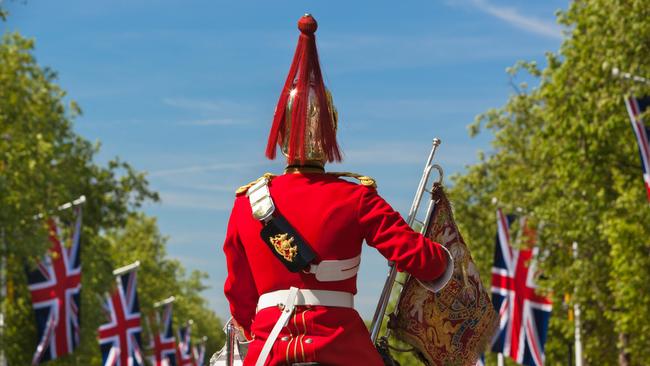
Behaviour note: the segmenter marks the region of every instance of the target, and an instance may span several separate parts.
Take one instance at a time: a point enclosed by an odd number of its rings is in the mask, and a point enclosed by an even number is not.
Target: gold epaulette
[[[361,185],[368,187],[371,187],[376,189],[377,187],[376,181],[372,178],[368,176],[365,176],[360,174],[348,172],[328,172],[327,174],[333,175],[339,177],[347,177],[357,179]]]
[[[269,180],[274,179],[275,175],[271,173],[265,173],[263,176],[243,186],[239,187],[236,191],[236,195],[238,196],[247,192],[248,189],[261,180],[265,178]]]

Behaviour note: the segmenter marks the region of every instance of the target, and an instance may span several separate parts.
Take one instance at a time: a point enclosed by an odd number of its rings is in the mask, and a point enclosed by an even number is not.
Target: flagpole
[[[61,211],[74,207],[81,205],[86,203],[86,199],[85,195],[82,195],[75,199],[69,202],[67,202],[61,205],[56,208],[56,211]],[[34,219],[40,219],[44,217],[44,213],[39,213],[35,215],[34,214]],[[47,213],[51,213],[53,211],[48,210]]]
[[[627,72],[623,72],[617,67],[613,67],[611,71],[611,72],[614,77],[618,77],[622,79],[630,80],[636,82],[650,85],[650,79]]]
[[[226,366],[232,366],[234,365],[235,339],[236,338],[235,331],[235,325],[230,321],[227,325],[226,336],[226,345],[225,350],[226,362]]]
[[[154,308],[160,307],[167,304],[171,303],[175,301],[175,297],[173,296],[171,296],[163,300],[157,302],[153,304]]]
[[[6,341],[5,332],[5,305],[7,294],[7,285],[6,280],[8,271],[6,271],[6,256],[7,248],[5,238],[5,229],[3,225],[0,232],[0,275],[0,340],[2,340],[0,347],[0,366],[7,366],[7,361],[5,357],[5,345]],[[11,141],[11,134],[6,134],[2,137],[7,141]],[[2,159],[3,166],[6,165],[6,159]]]
[[[0,331],[0,337],[3,341],[0,350],[0,366],[7,366],[7,362],[5,356],[5,347],[6,339],[4,335],[5,329],[5,304],[7,296],[6,277],[6,253],[5,230],[3,226],[0,234],[1,246],[0,251],[2,252],[0,260]]]
[[[504,357],[502,353],[498,353],[497,356],[498,366],[504,366],[505,364]]]
[[[497,352],[497,365],[499,366],[503,366],[505,365],[503,353],[499,352],[498,354]],[[498,206],[499,202],[497,198],[495,197],[492,198],[492,203],[495,205],[497,205],[497,219],[498,221],[499,214],[499,210]],[[520,207],[518,211],[521,210]],[[497,232],[498,234],[498,230],[497,228]]]
[[[574,334],[575,342],[575,366],[583,366],[583,354],[581,334],[581,313],[580,304],[576,301],[573,306],[574,314],[575,336]],[[573,257],[575,261],[578,256],[578,243],[574,241],[572,246],[573,252]]]
[[[87,201],[85,195],[81,195],[80,197],[70,202],[65,203],[61,205],[57,208],[57,210],[62,211],[70,208],[76,206],[83,204]]]
[[[117,276],[125,273],[130,272],[136,269],[140,266],[140,261],[135,261],[134,263],[118,268],[113,271],[113,275]]]

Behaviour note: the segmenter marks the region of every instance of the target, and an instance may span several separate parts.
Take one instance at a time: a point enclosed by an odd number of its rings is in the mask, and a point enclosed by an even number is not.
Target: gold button
[[[288,341],[289,339],[289,337],[287,336],[283,336],[282,338],[281,336],[281,341]]]
[[[313,341],[314,340],[310,338],[306,338],[304,342],[308,344],[311,344]]]

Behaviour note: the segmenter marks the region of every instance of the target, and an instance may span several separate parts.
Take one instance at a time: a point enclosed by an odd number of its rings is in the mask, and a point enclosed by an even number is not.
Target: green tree
[[[35,349],[36,336],[29,294],[26,287],[25,265],[32,266],[49,245],[43,219],[35,219],[35,214],[70,216],[70,211],[54,212],[56,207],[83,194],[87,199],[84,209],[83,241],[82,254],[84,265],[83,285],[85,294],[82,298],[82,334],[93,335],[102,313],[92,292],[102,292],[109,284],[113,265],[102,252],[106,242],[100,235],[101,231],[124,223],[129,211],[138,207],[146,199],[157,200],[157,195],[149,190],[143,175],[134,171],[128,164],[115,160],[103,168],[92,161],[99,148],[74,133],[71,120],[81,112],[73,101],[65,108],[65,92],[55,84],[56,74],[49,69],[38,66],[32,54],[34,42],[15,34],[5,34],[0,45],[0,168],[0,224],[3,234],[2,256],[8,259],[7,279],[12,290],[5,302],[7,325],[3,345],[10,362],[17,364],[30,364],[31,350]],[[84,363],[97,349],[95,336],[84,336],[80,350],[74,359]]]
[[[151,311],[153,302],[173,294],[178,296],[177,317],[196,320],[195,335],[208,335],[213,349],[221,340],[219,320],[201,296],[205,275],[200,273],[185,274],[180,264],[165,257],[164,249],[165,241],[158,231],[154,220],[136,213],[144,201],[158,201],[158,195],[150,189],[144,175],[117,158],[102,166],[93,161],[100,148],[73,132],[73,119],[82,112],[74,102],[66,103],[66,94],[56,83],[56,72],[38,65],[33,55],[34,42],[17,34],[5,34],[0,42],[0,230],[2,242],[0,256],[7,259],[8,296],[2,300],[7,322],[0,344],[11,365],[29,365],[37,343],[33,312],[26,282],[25,268],[33,266],[50,245],[44,223],[50,216],[72,219],[71,210],[57,211],[56,207],[84,194],[87,200],[83,208],[82,256],[81,344],[73,354],[54,361],[50,365],[99,365],[101,358],[96,336],[98,326],[106,320],[100,306],[101,295],[111,290],[116,282],[111,271],[137,257],[144,263],[138,274],[144,315]],[[42,218],[34,217],[40,213]]]
[[[492,151],[461,175],[455,177],[451,195],[462,230],[480,267],[483,280],[489,282],[495,231],[495,197],[506,212],[516,213],[518,206],[540,226],[540,266],[545,276],[540,280],[555,302],[546,348],[548,364],[566,364],[573,337],[573,324],[567,315],[566,307],[578,303],[582,306],[583,336],[587,363],[595,364],[643,365],[650,356],[650,275],[648,253],[650,249],[650,211],[645,196],[636,144],[625,109],[623,98],[626,94],[647,95],[650,91],[649,85],[634,84],[612,77],[611,70],[613,66],[642,75],[650,75],[650,21],[650,3],[638,0],[578,0],[572,2],[568,11],[559,13],[558,21],[566,27],[567,36],[558,53],[547,53],[545,68],[541,69],[533,62],[520,62],[508,71],[513,79],[525,72],[539,79],[539,86],[531,89],[523,82],[504,106],[481,114],[470,128],[473,135],[485,127],[493,133]],[[579,256],[574,260],[571,249],[573,241],[579,244]],[[569,302],[564,304],[564,294],[571,294]]]
[[[28,365],[30,356],[25,350],[35,349],[35,330],[25,275],[25,265],[31,266],[49,245],[43,219],[35,219],[35,214],[69,216],[69,211],[53,212],[57,206],[85,194],[87,201],[84,208],[83,255],[86,276],[81,281],[89,295],[108,285],[112,264],[101,255],[103,243],[100,234],[101,230],[123,224],[129,211],[138,207],[146,199],[157,200],[157,195],[150,191],[143,175],[134,171],[128,164],[115,160],[103,167],[94,163],[93,158],[99,149],[73,132],[72,119],[81,112],[73,101],[66,107],[64,103],[65,93],[55,83],[56,75],[52,70],[38,66],[32,54],[33,42],[16,34],[5,34],[0,44],[0,227],[3,234],[2,256],[8,260],[7,279],[13,290],[5,301],[7,321],[3,346],[11,362]],[[82,333],[93,334],[92,324],[96,324],[101,312],[90,295],[82,297]],[[86,354],[83,350],[89,349],[94,337],[84,337],[78,359],[83,361]]]

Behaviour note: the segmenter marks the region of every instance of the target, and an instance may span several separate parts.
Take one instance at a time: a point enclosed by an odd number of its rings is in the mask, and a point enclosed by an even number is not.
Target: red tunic
[[[359,256],[363,239],[388,259],[395,262],[398,270],[405,271],[422,280],[434,280],[444,272],[447,262],[446,254],[439,244],[430,241],[412,230],[395,210],[378,195],[375,189],[341,179],[333,175],[318,173],[299,173],[277,176],[268,184],[278,212],[286,218],[317,254],[316,264],[322,260],[340,260]],[[318,282],[313,274],[289,272],[271,251],[260,237],[261,223],[253,217],[248,197],[242,193],[236,198],[229,222],[224,247],[227,262],[228,274],[225,284],[225,294],[229,301],[232,315],[238,323],[254,336],[244,363],[253,366],[267,337],[280,315],[278,307],[264,309],[256,314],[256,305],[260,294],[294,287],[305,289],[331,290],[357,293],[356,277],[336,282]],[[384,365],[371,342],[368,331],[363,321],[354,309],[317,306],[299,306],[276,341],[266,365],[280,365],[301,362],[318,362],[325,365]]]

